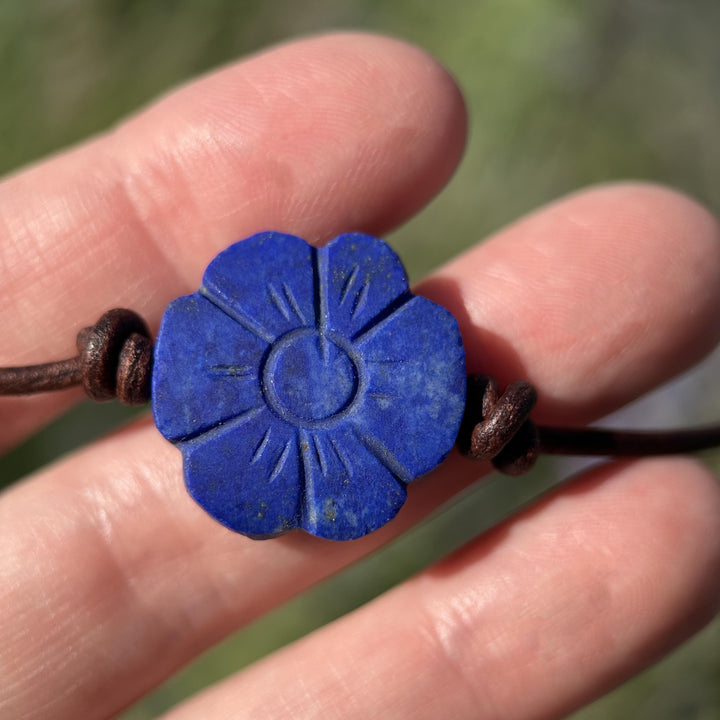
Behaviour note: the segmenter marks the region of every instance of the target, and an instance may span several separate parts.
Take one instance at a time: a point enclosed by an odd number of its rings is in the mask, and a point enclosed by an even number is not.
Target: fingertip
[[[530,508],[459,550],[436,566],[395,591],[406,616],[415,596],[441,662],[435,673],[454,683],[458,666],[462,668],[460,687],[472,708],[479,692],[495,708],[504,708],[506,716],[565,716],[644,669],[704,627],[720,607],[720,488],[708,470],[696,461],[684,457],[608,463],[586,472]]]
[[[712,213],[697,201],[672,188],[651,183],[629,182],[596,186],[556,204],[557,216],[549,218],[567,263],[556,268],[566,276],[567,296],[558,304],[561,321],[555,339],[555,357],[549,356],[547,369],[561,367],[574,350],[583,360],[555,375],[552,403],[571,409],[580,398],[591,400],[591,417],[603,414],[646,392],[697,363],[720,342],[720,225]],[[567,272],[572,261],[576,272]]]
[[[296,55],[307,62],[307,69],[313,77],[328,73],[328,68],[339,68],[344,85],[355,88],[353,94],[345,93],[345,112],[364,118],[365,148],[355,167],[348,172],[349,181],[369,170],[378,172],[377,184],[365,184],[346,208],[345,228],[359,229],[381,236],[408,218],[431,199],[450,178],[460,162],[467,141],[468,119],[464,96],[455,78],[445,66],[425,49],[395,37],[364,32],[342,32],[327,34],[288,44],[280,48],[290,58]],[[382,204],[374,214],[368,211],[378,205],[378,197],[384,197]],[[346,132],[341,114],[339,130],[341,134]],[[323,240],[328,238],[315,234],[313,238]],[[302,62],[287,64],[302,67]],[[390,183],[389,177],[401,179]]]
[[[582,536],[591,539],[595,554],[614,558],[607,568],[617,579],[618,586],[637,587],[640,594],[636,596],[627,593],[628,609],[639,625],[661,626],[663,631],[649,635],[649,642],[658,644],[657,653],[665,652],[709,622],[720,609],[720,483],[703,463],[692,457],[646,457],[640,460],[610,462],[585,472],[525,515],[522,521],[532,524],[535,517],[543,517],[557,528],[560,535],[569,527],[582,527]],[[611,604],[607,609],[612,614],[616,610]],[[568,551],[575,551],[571,542]],[[658,620],[648,619],[648,613]]]
[[[460,323],[471,371],[495,375],[504,384],[520,377],[531,380],[541,393],[535,419],[556,424],[584,422],[610,412],[700,361],[720,341],[720,232],[716,219],[698,203],[680,193],[661,186],[642,183],[620,183],[589,188],[559,200],[517,222],[443,268],[422,290],[454,312]]]
[[[646,543],[651,546],[659,545],[653,557],[659,566],[653,574],[663,586],[657,588],[659,594],[664,595],[669,609],[667,616],[674,620],[676,642],[701,628],[715,616],[720,608],[720,486],[717,479],[702,462],[693,458],[677,457],[673,458],[652,458],[629,464],[619,481],[628,483],[632,493],[629,504],[629,514],[646,513],[648,518]]]

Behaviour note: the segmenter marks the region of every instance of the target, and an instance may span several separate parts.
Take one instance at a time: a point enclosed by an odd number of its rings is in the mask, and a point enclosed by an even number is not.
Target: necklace
[[[30,367],[0,369],[0,394],[29,394],[81,385],[89,397],[100,402],[114,398],[132,406],[150,401],[157,429],[182,452],[186,486],[191,496],[215,519],[232,530],[257,539],[271,538],[297,528],[327,539],[346,540],[362,537],[391,521],[405,502],[407,485],[442,462],[454,446],[476,460],[491,460],[497,469],[515,476],[529,470],[539,453],[628,456],[690,452],[720,444],[720,425],[668,433],[635,433],[582,428],[536,427],[529,418],[538,394],[528,382],[516,381],[500,392],[492,377],[466,376],[464,351],[457,322],[445,308],[410,292],[405,271],[395,252],[381,240],[359,233],[343,234],[318,250],[293,235],[266,231],[229,246],[209,264],[198,292],[176,299],[167,307],[154,348],[145,322],[131,310],[113,309],[78,334],[78,357]]]

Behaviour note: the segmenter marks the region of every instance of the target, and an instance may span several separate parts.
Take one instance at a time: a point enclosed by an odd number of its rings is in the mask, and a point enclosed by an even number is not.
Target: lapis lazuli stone
[[[159,431],[182,450],[186,483],[191,496],[211,515],[231,529],[254,538],[272,537],[298,527],[320,537],[343,540],[364,536],[392,519],[406,500],[406,484],[437,466],[452,449],[463,413],[465,396],[464,353],[457,323],[448,310],[409,292],[406,274],[396,254],[382,241],[360,233],[344,234],[317,250],[298,237],[266,231],[230,246],[209,264],[198,292],[175,300],[167,308],[156,343],[152,393],[153,414]]]

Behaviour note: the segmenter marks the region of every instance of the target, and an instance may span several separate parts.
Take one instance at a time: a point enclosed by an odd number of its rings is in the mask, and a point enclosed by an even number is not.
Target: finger
[[[75,354],[75,336],[79,329],[95,322],[106,308],[132,307],[155,326],[168,300],[198,287],[202,270],[212,256],[231,242],[265,228],[284,230],[318,242],[342,231],[361,229],[380,234],[417,210],[445,183],[460,157],[464,140],[465,117],[462,99],[451,77],[423,52],[397,41],[366,35],[334,35],[296,42],[251,58],[184,87],[109,134],[5,181],[0,187],[0,302],[3,308],[0,366],[45,361]],[[13,418],[1,440],[7,443],[26,434],[68,401],[67,396],[2,401],[2,417]]]
[[[720,231],[716,220],[690,200],[670,190],[654,186],[625,184],[606,186],[566,198],[504,230],[479,250],[472,250],[442,268],[420,287],[422,293],[449,308],[460,322],[471,371],[495,375],[505,383],[521,377],[532,381],[541,392],[536,417],[541,421],[578,423],[603,415],[696,363],[717,344],[720,334]]]
[[[396,521],[378,533],[353,543],[333,544],[297,534],[270,543],[254,543],[217,527],[183,493],[179,455],[149,425],[127,431],[67,460],[6,495],[0,503],[0,525],[13,540],[5,545],[0,561],[0,589],[5,588],[7,613],[0,616],[0,635],[7,639],[0,649],[13,688],[12,707],[18,711],[39,707],[59,720],[80,716],[90,719],[110,715],[226,633],[381,544],[459,490],[478,473],[477,467],[455,456],[428,479],[411,485],[409,502]],[[660,367],[674,367],[690,360],[686,345],[698,347],[713,330],[704,325],[718,304],[720,260],[711,250],[715,229],[704,210],[680,196],[650,187],[592,191],[595,203],[605,202],[606,214],[596,210],[609,236],[625,236],[618,261],[630,262],[673,245],[683,246],[672,271],[643,260],[634,276],[637,314],[656,329],[627,344],[627,355],[589,355],[577,349],[574,360],[590,378],[595,370],[608,383],[614,367],[618,377],[646,362],[650,346],[657,349]],[[441,285],[424,284],[424,289],[465,288],[468,278],[477,278],[482,293],[493,280],[480,281],[490,264],[482,246],[465,256],[463,262],[442,270]],[[645,302],[662,291],[656,274],[673,275],[672,288],[699,299],[689,320],[682,306]],[[465,295],[477,325],[461,317],[466,345],[471,349],[484,338],[483,326],[494,322],[491,316],[481,320],[478,308],[491,301],[485,296]],[[578,299],[585,287],[592,299],[595,285],[609,286],[602,265],[589,265],[584,272],[571,270],[581,289],[570,286],[563,291]],[[638,212],[629,207],[642,193],[647,204],[654,198],[661,234],[628,220]],[[542,379],[544,373],[555,383],[547,389],[563,390],[562,377],[573,383],[573,373],[548,374],[542,348],[528,359],[529,376]],[[553,299],[529,293],[523,298],[528,313],[540,306],[535,322],[544,320],[543,306],[562,300],[562,288]],[[520,235],[508,244],[507,268],[520,267],[524,246]],[[626,395],[615,394],[617,403],[634,396],[646,381],[641,372],[630,372],[635,383],[621,385]],[[507,333],[490,360],[499,364],[499,352],[516,344],[522,350],[527,339]],[[594,226],[579,221],[577,243],[606,242],[594,236]],[[543,213],[524,226],[528,243],[546,227]],[[84,678],[83,694],[62,693],[76,677]],[[566,200],[566,213],[589,203],[586,195]],[[521,268],[508,285],[524,285],[526,275]],[[696,258],[705,252],[707,267],[698,273]],[[64,608],[62,625],[48,608]],[[51,677],[39,670],[45,666],[58,669]],[[112,659],[103,654],[104,647],[115,648]],[[664,234],[667,227],[675,228],[672,238]],[[469,358],[479,365],[483,356]],[[498,253],[493,240],[489,252]],[[656,307],[657,317],[647,315]]]
[[[494,718],[531,720],[562,717],[634,675],[703,626],[720,607],[720,489],[705,470],[691,462],[679,460],[616,465],[596,470],[582,480],[365,607],[195,698],[168,715],[167,720],[234,717],[240,706],[244,717],[283,718],[316,718],[320,707],[324,718],[404,717],[453,720]]]

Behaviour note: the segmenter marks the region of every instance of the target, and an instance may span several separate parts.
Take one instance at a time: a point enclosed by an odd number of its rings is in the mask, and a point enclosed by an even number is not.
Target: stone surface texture
[[[441,462],[453,446],[463,413],[466,383],[464,353],[457,323],[448,310],[409,292],[406,274],[396,254],[381,240],[359,233],[341,235],[319,250],[297,237],[267,231],[231,245],[209,264],[199,292],[174,300],[167,308],[156,344],[152,394],[153,413],[160,432],[182,450],[186,485],[194,500],[226,527],[254,538],[273,537],[298,527],[318,536],[341,541],[360,537],[391,521],[406,500],[406,485]]]

